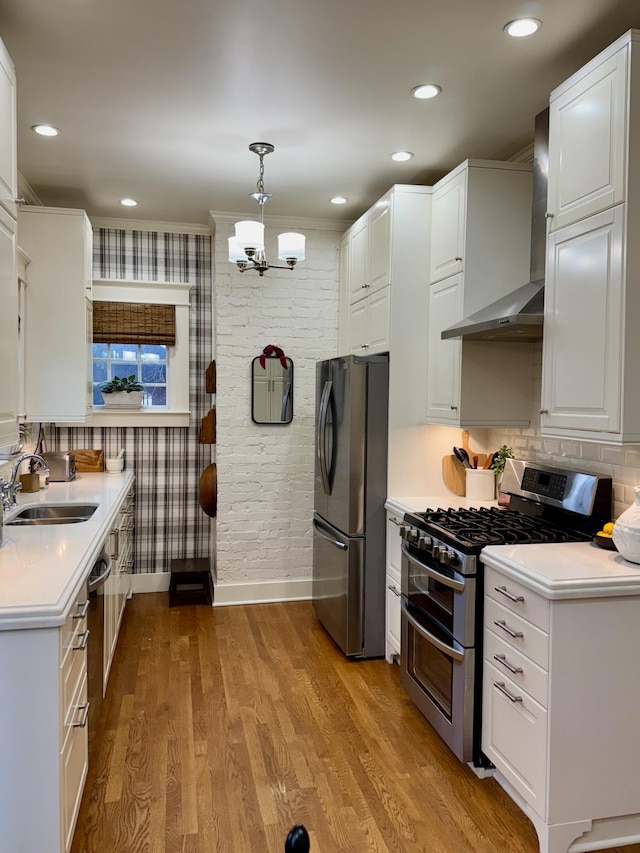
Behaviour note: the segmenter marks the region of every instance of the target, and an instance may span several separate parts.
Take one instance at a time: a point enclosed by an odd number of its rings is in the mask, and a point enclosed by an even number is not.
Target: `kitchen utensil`
[[[119,457],[112,458],[106,458],[106,468],[107,472],[112,473],[118,473],[124,471],[124,459]]]
[[[489,469],[493,461],[493,456],[491,455],[487,455],[487,457],[484,462],[482,466],[484,470]]]
[[[478,464],[481,468],[486,458],[486,454],[482,453],[478,453],[471,450],[469,443],[469,430],[462,430],[461,437],[461,444],[462,448],[466,451],[470,459],[472,459],[474,455],[478,457]]]
[[[124,457],[125,452],[124,448],[121,448],[118,453],[116,458],[118,458],[119,459]]]
[[[465,466],[453,455],[448,455],[443,458],[442,467],[444,484],[450,491],[459,496],[465,497],[466,492]]]
[[[95,473],[104,471],[104,452],[102,449],[98,450],[90,449],[77,449],[73,451],[75,458],[75,467],[77,472],[82,473]]]
[[[478,456],[476,455],[474,455],[471,461],[472,461],[472,467],[475,469],[479,468],[478,467]]]
[[[215,463],[211,463],[201,474],[199,484],[199,503],[203,511],[211,517],[215,517],[217,513],[217,467]]]
[[[457,447],[453,447],[453,453],[456,458],[460,461],[465,468],[472,468],[468,453],[464,448]]]

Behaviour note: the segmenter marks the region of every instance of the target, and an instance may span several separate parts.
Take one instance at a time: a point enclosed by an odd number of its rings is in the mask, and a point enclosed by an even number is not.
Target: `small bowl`
[[[618,550],[611,536],[604,536],[597,533],[593,536],[593,541],[600,547],[609,550],[617,551]]]
[[[105,461],[106,471],[110,473],[118,473],[124,470],[124,458],[107,458]]]

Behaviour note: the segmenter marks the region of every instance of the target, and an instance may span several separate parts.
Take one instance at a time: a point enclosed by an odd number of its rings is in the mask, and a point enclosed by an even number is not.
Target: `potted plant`
[[[496,484],[498,504],[501,506],[509,506],[510,496],[502,492],[500,487],[505,467],[506,460],[514,457],[513,449],[505,444],[498,448],[494,454],[492,463],[490,467],[496,472]]]
[[[127,377],[115,377],[109,381],[102,383],[99,387],[106,408],[141,408],[144,389],[143,385],[136,379],[135,375],[131,375]]]

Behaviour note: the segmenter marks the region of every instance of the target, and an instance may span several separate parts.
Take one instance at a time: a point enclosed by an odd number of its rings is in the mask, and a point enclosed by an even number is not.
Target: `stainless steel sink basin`
[[[12,519],[5,524],[9,526],[14,525],[24,526],[78,523],[89,520],[97,508],[97,504],[47,504],[31,507],[27,507],[22,510]]]

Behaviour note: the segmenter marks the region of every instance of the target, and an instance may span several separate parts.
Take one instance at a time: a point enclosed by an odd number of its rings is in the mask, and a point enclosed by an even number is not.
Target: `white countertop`
[[[583,598],[640,595],[640,565],[627,561],[616,551],[606,550],[591,542],[572,543],[489,546],[483,549],[481,558],[484,564],[499,570],[545,597],[551,599]]]
[[[126,471],[116,474],[78,474],[72,482],[51,483],[49,488],[32,494],[18,495],[18,509],[5,515],[4,543],[0,550],[0,630],[54,627],[62,624],[80,585],[84,582],[108,535],[123,499],[133,480],[133,471]],[[18,511],[29,506],[57,502],[96,503],[98,507],[90,519],[84,522],[60,525],[10,526],[5,525]]]
[[[402,516],[406,512],[422,512],[428,509],[467,509],[473,507],[493,507],[498,505],[496,500],[490,501],[471,500],[448,493],[444,495],[437,495],[409,497],[388,497],[385,503],[385,508]]]

